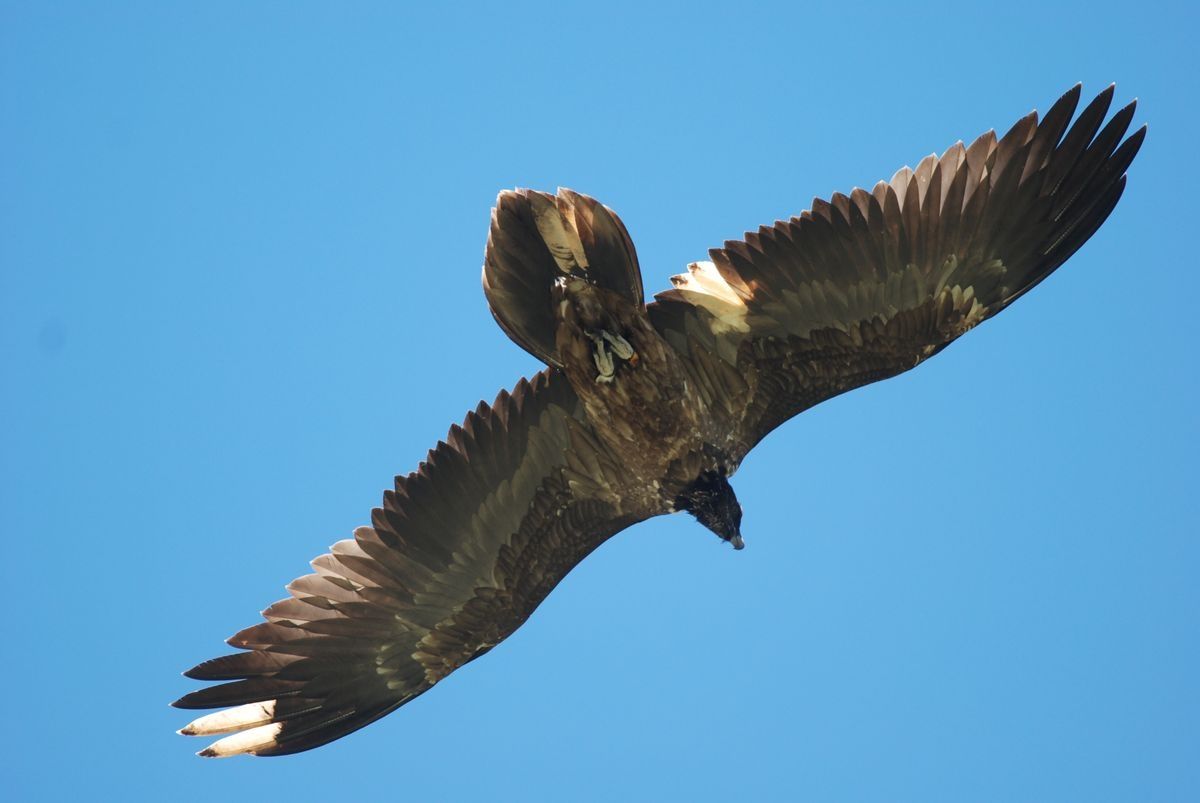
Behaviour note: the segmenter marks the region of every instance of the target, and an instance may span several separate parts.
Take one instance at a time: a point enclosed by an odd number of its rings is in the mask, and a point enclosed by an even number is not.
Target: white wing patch
[[[702,307],[713,315],[710,327],[716,336],[730,332],[744,333],[750,331],[745,300],[722,276],[711,261],[701,261],[688,264],[689,273],[671,276],[671,281],[682,297],[691,304]]]
[[[261,701],[223,710],[198,718],[179,731],[183,735],[208,735],[235,731],[270,723],[274,715],[275,700]]]
[[[276,700],[269,700],[239,706],[200,717],[181,729],[178,733],[190,736],[209,735],[236,731],[233,735],[220,739],[197,754],[204,757],[225,757],[253,752],[275,746],[277,737],[282,727],[282,723],[273,723]]]
[[[276,746],[276,739],[282,728],[282,723],[273,723],[245,730],[219,740],[198,753],[201,757],[220,758],[249,753],[253,753]]]

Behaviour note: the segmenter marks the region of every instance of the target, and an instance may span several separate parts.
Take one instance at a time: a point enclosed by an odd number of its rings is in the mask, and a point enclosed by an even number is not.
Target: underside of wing
[[[1145,127],[1125,138],[1136,104],[1121,109],[1101,128],[1114,92],[1110,86],[1086,107],[1068,129],[1081,92],[1078,85],[1057,101],[1040,123],[1036,112],[1021,118],[1002,139],[988,131],[967,148],[958,142],[939,158],[932,155],[872,188],[813,202],[812,209],[710,251],[711,262],[695,263],[649,309],[656,328],[694,362],[717,362],[734,367],[750,387],[730,430],[730,453],[743,455],[774,427],[803,410],[840,393],[912,368],[988,317],[996,314],[1055,270],[1091,236],[1111,213],[1125,186],[1125,172],[1143,142]]]
[[[266,621],[243,630],[228,642],[243,651],[204,662],[184,674],[220,684],[188,694],[174,704],[180,708],[225,709],[199,718],[180,731],[188,735],[227,734],[200,753],[208,756],[289,754],[319,746],[358,729],[421,694],[450,672],[485,652],[514,631],[576,563],[614,533],[634,522],[611,491],[618,470],[584,423],[578,401],[563,375],[551,369],[499,396],[492,407],[482,404],[434,450],[416,472],[398,479],[372,517],[372,527],[362,527],[311,563],[315,571],[289,584],[290,596],[262,612]]]

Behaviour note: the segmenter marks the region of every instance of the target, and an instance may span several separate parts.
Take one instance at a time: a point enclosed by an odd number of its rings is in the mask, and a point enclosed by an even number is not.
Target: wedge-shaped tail
[[[501,192],[493,212],[483,271],[483,285],[492,313],[502,328],[517,344],[547,364],[561,367],[555,344],[555,320],[550,291],[558,279],[570,276],[582,277],[596,285],[621,294],[639,306],[643,304],[642,282],[635,249],[622,222],[613,211],[591,198],[560,187],[556,196],[525,189]]]

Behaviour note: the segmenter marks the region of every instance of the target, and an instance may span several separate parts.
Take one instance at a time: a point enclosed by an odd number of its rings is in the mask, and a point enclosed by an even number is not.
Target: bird
[[[1106,118],[1115,92],[1111,84],[1077,114],[1082,88],[1077,83],[1041,117],[1031,111],[1000,137],[990,130],[968,146],[960,142],[866,189],[814,199],[810,209],[712,249],[646,304],[635,246],[617,214],[591,197],[563,188],[552,194],[525,189],[500,192],[491,216],[481,281],[491,312],[508,337],[547,366],[467,414],[411,473],[397,477],[369,521],[311,562],[314,571],[287,585],[289,595],[261,612],[264,619],[227,639],[237,652],[202,662],[183,674],[213,683],[172,703],[182,709],[220,709],[192,721],[179,733],[216,738],[199,756],[284,755],[316,748],[365,726],[426,692],[453,671],[488,652],[521,626],[572,568],[616,533],[651,517],[685,511],[735,550],[743,549],[742,509],[729,482],[752,447],[789,418],[844,392],[913,369],[1029,291],[1072,256],[1109,216],[1124,191],[1127,170],[1146,137],[1145,124],[1127,137],[1137,100]]]

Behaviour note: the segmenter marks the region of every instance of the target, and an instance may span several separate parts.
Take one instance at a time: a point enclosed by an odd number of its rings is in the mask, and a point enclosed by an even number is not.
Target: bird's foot
[[[604,383],[612,381],[615,371],[615,367],[612,355],[609,350],[605,339],[599,335],[588,334],[593,343],[593,358],[598,371],[597,382]]]
[[[600,335],[609,344],[613,354],[622,360],[631,361],[636,357],[634,350],[630,344],[622,336],[612,334],[605,330],[601,330]]]
[[[587,336],[592,340],[594,346],[593,355],[594,361],[598,371],[597,382],[602,384],[612,382],[615,375],[615,367],[614,356],[619,359],[627,361],[632,365],[636,365],[638,361],[638,356],[629,342],[619,335],[615,335],[605,330],[601,330],[597,333],[587,332]]]

